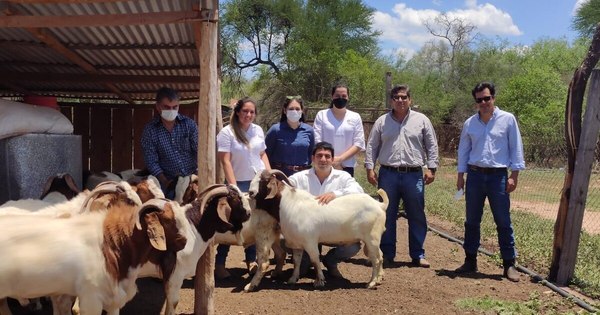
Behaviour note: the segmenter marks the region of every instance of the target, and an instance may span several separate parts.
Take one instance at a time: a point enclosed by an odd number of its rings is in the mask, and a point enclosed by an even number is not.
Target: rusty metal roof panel
[[[81,63],[65,56],[65,49],[72,52],[92,68],[92,75],[121,75],[126,78],[135,75],[146,77],[186,77],[197,78],[198,83],[164,83],[142,83],[118,82],[114,83],[122,92],[137,100],[153,98],[152,91],[164,85],[169,85],[181,91],[182,97],[186,99],[196,98],[199,87],[199,58],[195,43],[194,32],[191,23],[175,23],[169,24],[64,27],[42,28],[65,47],[58,49],[49,47],[43,38],[39,39],[27,30],[18,28],[0,28],[0,61],[12,64],[8,66],[1,66],[2,70],[29,73],[36,73],[77,74],[91,72],[83,69]],[[135,1],[64,3],[10,3],[9,13],[34,16],[68,16],[127,15],[149,13],[191,11],[194,1],[182,1],[141,0]],[[110,94],[105,84],[98,83],[64,82],[42,82],[31,80],[31,82],[20,82],[24,88],[46,94],[51,93],[50,89],[56,89],[57,95],[80,95],[87,97],[111,98],[117,96]],[[0,96],[12,95],[14,91],[6,91],[5,87],[0,86]],[[68,94],[70,88],[73,92]]]

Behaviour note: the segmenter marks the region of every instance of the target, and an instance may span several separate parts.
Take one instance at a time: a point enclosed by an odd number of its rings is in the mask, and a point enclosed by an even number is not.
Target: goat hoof
[[[375,282],[370,282],[369,284],[368,282],[367,288],[370,289],[377,289],[377,287],[375,286],[379,285]]]
[[[250,283],[248,284],[244,287],[244,292],[249,293],[247,292],[252,292],[256,290],[256,286],[255,286]]]
[[[323,288],[325,285],[325,281],[323,280],[315,280],[315,282],[313,284],[315,288]]]

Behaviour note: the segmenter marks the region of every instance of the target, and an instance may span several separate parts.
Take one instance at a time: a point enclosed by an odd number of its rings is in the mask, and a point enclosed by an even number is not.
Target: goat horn
[[[289,185],[289,186],[293,186],[286,175],[281,171],[276,169],[272,169],[269,173],[271,175],[275,175],[275,177],[279,180],[283,181]]]
[[[114,193],[122,191],[122,187],[116,182],[110,181],[100,183],[97,187],[92,190],[83,203],[79,213],[84,213],[89,212],[89,208],[91,205],[91,201],[99,195],[105,193]]]
[[[230,191],[228,187],[226,185],[220,184],[215,184],[210,186],[209,186],[202,191],[199,195],[198,199],[202,200],[201,201],[200,210],[202,212],[207,203],[215,197],[215,196],[228,195]]]

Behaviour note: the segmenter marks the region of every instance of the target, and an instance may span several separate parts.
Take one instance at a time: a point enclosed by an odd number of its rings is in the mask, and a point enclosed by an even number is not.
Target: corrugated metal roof
[[[182,99],[197,99],[199,87],[199,55],[195,43],[193,23],[199,23],[199,11],[194,12],[192,6],[196,1],[183,0],[97,1],[82,1],[78,3],[40,0],[41,3],[19,2],[8,0],[1,9],[0,22],[16,15],[31,16],[43,18],[58,17],[45,27],[23,28],[0,24],[0,97],[6,97],[33,94],[102,99],[124,98],[115,94],[107,85],[113,84],[125,95],[137,102],[152,100],[156,89],[166,85],[181,91]],[[153,13],[178,13],[184,11],[193,15],[192,19],[174,23],[163,23],[158,21]],[[125,15],[148,19],[144,24],[124,22],[120,25],[99,25],[98,19],[114,19]],[[59,20],[63,17],[73,17],[89,16],[88,24],[75,27],[64,27]],[[80,79],[82,74],[90,74],[89,80],[70,80],[68,75],[76,75]],[[82,66],[78,58],[92,67]],[[111,82],[106,82],[105,75],[110,75]],[[156,78],[164,78],[163,82]]]

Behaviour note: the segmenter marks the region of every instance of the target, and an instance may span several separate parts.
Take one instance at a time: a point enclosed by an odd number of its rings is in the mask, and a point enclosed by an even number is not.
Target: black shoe
[[[422,258],[418,259],[412,259],[412,264],[417,267],[426,268],[430,268],[430,264],[425,258]]]
[[[477,261],[472,259],[466,258],[463,265],[462,265],[456,269],[455,268],[455,272],[460,274],[469,273],[473,273],[478,271],[477,265]]]
[[[389,268],[394,266],[394,260],[389,258],[383,258],[383,268]]]

